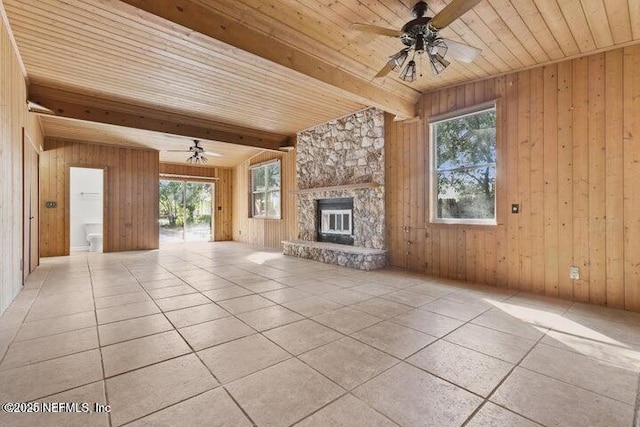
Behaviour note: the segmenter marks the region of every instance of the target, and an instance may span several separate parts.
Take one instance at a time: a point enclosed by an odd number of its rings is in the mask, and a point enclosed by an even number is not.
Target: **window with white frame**
[[[496,224],[496,113],[495,104],[484,106],[471,112],[467,111],[442,118],[437,118],[430,123],[431,142],[432,174],[431,202],[432,207],[431,218],[433,222],[472,224]]]
[[[281,215],[281,203],[280,184],[281,180],[280,169],[280,161],[275,161],[251,167],[250,171],[251,175],[251,190],[252,216],[256,218],[280,219]]]

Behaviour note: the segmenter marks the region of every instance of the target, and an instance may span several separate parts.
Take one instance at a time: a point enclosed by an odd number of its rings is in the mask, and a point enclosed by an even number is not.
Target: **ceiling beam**
[[[201,119],[118,101],[99,98],[69,91],[32,84],[29,88],[28,100],[36,103],[51,110],[57,116],[80,120],[159,132],[199,139],[209,140],[273,150],[290,145],[291,141],[289,136],[252,129]]]
[[[270,37],[266,34],[244,25],[208,7],[190,0],[120,0],[123,2],[156,16],[227,44],[303,74],[325,84],[341,96],[363,105],[376,107],[402,118],[415,117],[415,105],[420,94],[416,92],[416,100],[408,100],[378,86],[365,79],[353,75],[329,64],[310,54]]]

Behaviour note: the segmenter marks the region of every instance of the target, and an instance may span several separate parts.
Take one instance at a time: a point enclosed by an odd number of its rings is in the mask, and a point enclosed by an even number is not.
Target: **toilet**
[[[85,229],[86,239],[89,244],[89,252],[102,252],[103,240],[103,234],[102,236],[103,228],[103,223],[85,223]]]

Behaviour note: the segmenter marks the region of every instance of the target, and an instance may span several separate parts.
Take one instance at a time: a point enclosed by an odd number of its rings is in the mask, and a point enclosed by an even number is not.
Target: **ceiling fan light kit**
[[[446,60],[443,56],[438,53],[431,55],[429,57],[432,71],[434,75],[438,75],[451,63]]]
[[[172,152],[177,152],[192,153],[186,160],[187,163],[192,164],[204,164],[208,162],[208,158],[203,155],[205,154],[216,157],[222,157],[218,153],[206,151],[200,144],[199,140],[194,140],[194,145],[190,146],[187,150],[166,150]]]
[[[354,24],[353,29],[393,37],[399,37],[401,41],[406,47],[390,57],[385,66],[375,77],[383,77],[393,70],[398,70],[400,79],[407,82],[413,82],[417,75],[416,54],[427,56],[432,72],[436,76],[442,73],[450,64],[446,56],[465,62],[472,62],[481,50],[455,41],[440,37],[437,33],[477,4],[482,0],[452,0],[448,5],[433,17],[425,17],[428,7],[426,1],[419,1],[414,5],[412,12],[414,19],[406,23],[399,31],[391,29],[364,24]],[[411,60],[406,62],[410,56]]]
[[[416,64],[414,60],[412,58],[402,70],[400,73],[400,79],[404,81],[411,82],[415,81],[417,75]]]
[[[406,48],[391,56],[387,64],[391,69],[391,70],[395,70],[403,66],[407,59],[408,58],[409,48]]]
[[[207,163],[208,159],[200,153],[196,152],[185,161],[190,164],[203,164]]]

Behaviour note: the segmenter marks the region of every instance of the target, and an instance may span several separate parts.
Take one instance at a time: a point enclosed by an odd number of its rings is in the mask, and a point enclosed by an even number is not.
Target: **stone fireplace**
[[[297,193],[298,241],[283,242],[285,254],[298,256],[355,268],[370,269],[386,266],[384,190],[384,113],[376,109],[367,109],[347,117],[335,120],[301,132],[297,135],[296,166],[298,188]]]

